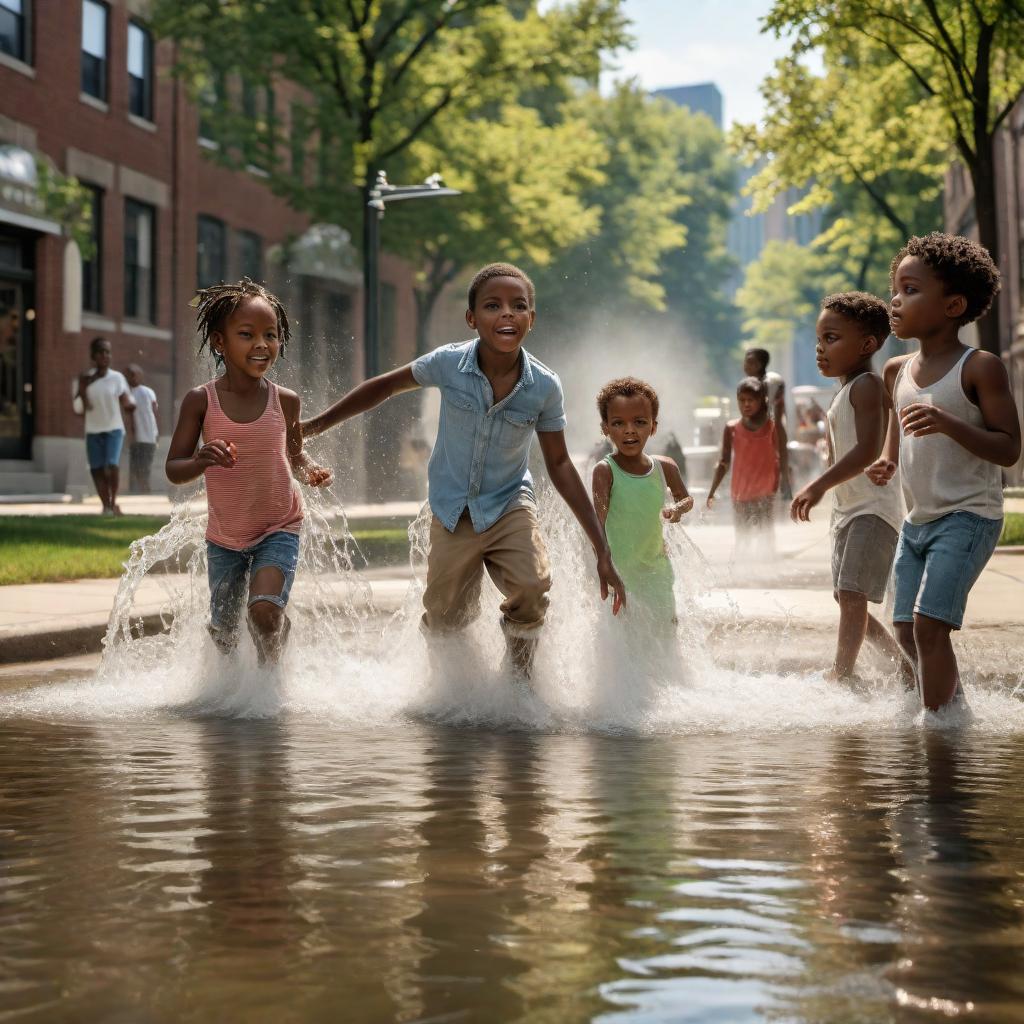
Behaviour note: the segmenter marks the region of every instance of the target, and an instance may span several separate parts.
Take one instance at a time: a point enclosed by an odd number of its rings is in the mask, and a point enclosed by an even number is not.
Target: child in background
[[[838,378],[842,385],[826,413],[830,468],[796,494],[790,510],[794,521],[808,521],[811,509],[820,502],[828,490],[833,489],[831,528],[833,588],[840,614],[835,662],[825,678],[846,679],[853,677],[857,656],[866,637],[898,666],[902,661],[901,652],[884,626],[868,612],[868,602],[883,602],[894,558],[902,516],[897,491],[875,487],[862,473],[881,453],[891,404],[881,378],[871,370],[871,359],[889,335],[889,311],[883,299],[858,291],[825,297],[817,323],[817,361],[820,372],[827,378]]]
[[[785,382],[781,375],[774,371],[769,371],[770,353],[763,348],[751,348],[744,353],[743,372],[746,376],[756,378],[766,385],[766,394],[769,411],[778,424],[786,425],[785,404]]]
[[[648,456],[645,452],[646,443],[657,432],[658,395],[648,383],[627,376],[607,383],[596,396],[602,431],[615,448],[596,465],[593,474],[593,499],[598,518],[605,527],[612,556],[630,596],[630,618],[635,613],[644,617],[654,634],[671,635],[676,622],[673,569],[666,553],[662,522],[677,523],[694,506],[676,463],[666,456]],[[675,503],[666,507],[664,503],[665,490],[670,490]]]
[[[907,515],[901,529],[894,569],[895,596],[893,616],[897,639],[915,670],[924,706],[935,711],[952,701],[959,689],[958,665],[949,634],[962,625],[968,594],[992,555],[1001,531],[1003,514],[1002,467],[1014,466],[1021,454],[1021,428],[1006,369],[999,357],[961,343],[958,329],[986,314],[999,288],[999,272],[987,250],[967,238],[937,233],[911,238],[891,262],[892,297],[890,308],[892,331],[901,340],[918,339],[920,352],[889,360],[883,376],[894,405],[883,455],[866,471],[876,485],[888,485],[899,465]]]
[[[737,401],[741,418],[727,423],[723,431],[720,456],[706,501],[708,510],[713,508],[716,491],[731,467],[731,494],[738,555],[752,554],[759,540],[766,540],[770,552],[774,555],[774,507],[781,480],[789,478],[785,428],[770,415],[766,382],[755,377],[745,377],[737,386]]]
[[[147,494],[151,492],[150,479],[152,463],[159,437],[158,422],[158,405],[155,391],[142,383],[143,373],[138,364],[132,364],[127,368],[126,375],[135,409],[132,415],[132,438],[129,448],[129,467],[130,489],[136,493]]]
[[[538,439],[550,480],[583,528],[595,551],[602,598],[612,589],[616,613],[624,600],[623,587],[613,565],[605,534],[566,447],[562,389],[558,376],[521,347],[536,320],[534,286],[526,274],[512,264],[496,263],[480,269],[469,286],[466,323],[478,336],[469,341],[440,347],[405,366],[366,381],[301,427],[305,436],[316,435],[339,422],[372,409],[393,396],[425,386],[439,387],[442,399],[438,434],[428,467],[428,495],[432,514],[422,626],[428,635],[458,632],[478,616],[481,582],[485,569],[503,597],[501,623],[512,668],[520,677],[530,677],[536,644],[546,613],[551,582],[547,553],[536,517],[536,501],[527,462],[534,435]]]
[[[110,342],[103,337],[95,337],[90,344],[90,354],[94,367],[92,371],[81,374],[73,386],[73,408],[76,414],[84,417],[87,455],[90,472],[102,504],[102,516],[122,515],[117,502],[119,486],[119,464],[125,431],[122,413],[131,413],[135,409],[125,377],[118,371],[110,369],[112,354]]]
[[[235,648],[243,603],[248,607],[247,623],[261,664],[277,661],[290,627],[285,611],[297,564],[304,505],[292,474],[312,487],[330,484],[332,472],[311,462],[302,450],[299,397],[265,378],[290,338],[288,319],[279,299],[246,277],[236,285],[220,285],[201,290],[195,301],[201,350],[207,344],[225,371],[220,377],[192,390],[184,397],[166,461],[166,476],[172,483],[183,484],[204,475],[210,516],[206,535],[211,606],[210,634],[223,654]]]

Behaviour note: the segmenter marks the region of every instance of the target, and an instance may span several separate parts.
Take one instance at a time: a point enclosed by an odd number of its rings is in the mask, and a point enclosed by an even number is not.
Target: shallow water
[[[132,555],[99,669],[3,683],[0,705],[0,1021],[207,1022],[576,1022],[844,1022],[1024,1019],[1024,799],[1024,720],[1020,638],[1007,633],[961,650],[970,707],[931,717],[868,657],[864,685],[843,688],[800,666],[810,644],[818,666],[832,640],[787,623],[758,624],[724,610],[696,550],[678,533],[673,545],[682,626],[676,650],[654,649],[595,600],[586,553],[558,521],[546,524],[557,563],[552,608],[532,690],[508,679],[494,617],[485,614],[461,641],[427,651],[417,628],[419,583],[412,582],[404,611],[386,621],[363,612],[348,549],[305,538],[287,657],[276,672],[257,671],[247,638],[234,659],[222,660],[207,641],[200,524],[180,517]],[[189,553],[187,586],[168,594],[167,632],[139,638],[132,615],[133,588],[151,565]]]
[[[192,719],[166,714],[103,722],[5,720],[0,723],[0,774],[4,779],[0,885],[0,1020],[77,1021],[918,1021],[964,1015],[984,1021],[1019,1021],[1024,1013],[1024,817],[1018,783],[1024,770],[1024,737],[979,734],[970,730],[652,737],[502,733],[423,724],[343,731],[307,716],[283,715],[271,721]]]

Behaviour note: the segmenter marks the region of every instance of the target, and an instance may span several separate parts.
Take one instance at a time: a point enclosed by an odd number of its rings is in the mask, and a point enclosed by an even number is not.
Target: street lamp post
[[[460,191],[443,186],[441,176],[437,174],[431,175],[422,184],[410,186],[393,186],[388,181],[385,171],[379,170],[374,188],[369,191],[366,221],[366,250],[364,296],[364,351],[365,375],[368,379],[380,373],[379,358],[380,298],[379,277],[380,221],[384,215],[387,203],[403,200],[435,198],[461,195]]]

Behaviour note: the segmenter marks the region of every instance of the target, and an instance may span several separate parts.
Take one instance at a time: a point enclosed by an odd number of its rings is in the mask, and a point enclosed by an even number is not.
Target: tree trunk
[[[990,253],[998,265],[1000,255],[996,192],[997,188],[994,155],[994,138],[988,135],[984,145],[979,145],[976,151],[977,157],[970,169],[974,194],[974,202],[979,241]],[[978,321],[980,347],[996,355],[1001,355],[1002,345],[998,295],[987,314]]]

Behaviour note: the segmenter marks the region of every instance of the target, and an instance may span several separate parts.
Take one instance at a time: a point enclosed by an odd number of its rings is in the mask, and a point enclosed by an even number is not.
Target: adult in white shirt
[[[116,502],[119,483],[119,461],[125,433],[122,412],[133,412],[135,408],[124,374],[110,368],[112,353],[110,344],[105,338],[97,337],[90,343],[90,353],[94,368],[80,375],[72,387],[74,411],[84,417],[87,456],[91,474],[103,507],[102,515],[120,515],[121,511]]]
[[[150,479],[152,465],[159,435],[158,428],[158,406],[156,394],[151,388],[143,384],[143,372],[137,364],[131,364],[125,372],[135,410],[131,418],[132,436],[129,447],[129,485],[133,493],[151,493]]]

